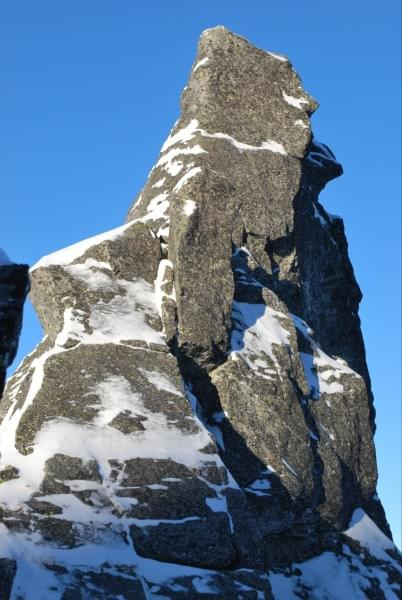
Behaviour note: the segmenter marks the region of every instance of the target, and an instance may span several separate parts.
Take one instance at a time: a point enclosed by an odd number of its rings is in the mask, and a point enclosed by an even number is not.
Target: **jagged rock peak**
[[[262,144],[271,145],[279,151],[300,157],[304,155],[310,136],[309,116],[318,105],[303,89],[299,78],[286,59],[257,49],[246,40],[232,33],[223,27],[218,27],[204,32],[200,39],[197,56],[189,83],[182,96],[182,116],[197,119],[200,128],[212,133],[220,132],[230,136],[238,142],[258,147]],[[284,104],[292,108],[288,110],[281,108]]]
[[[17,352],[19,336],[21,330],[23,305],[29,289],[28,267],[25,265],[18,265],[13,262],[2,248],[0,248],[0,399],[2,395],[5,381],[6,371],[13,361]]]
[[[294,598],[312,594],[327,599],[392,597],[397,588],[399,561],[376,489],[377,474],[373,441],[374,413],[358,313],[361,295],[348,256],[342,220],[327,213],[317,198],[322,186],[343,171],[331,151],[312,137],[309,116],[316,107],[287,60],[255,48],[249,42],[221,27],[204,32],[182,103],[182,111],[125,225],[45,257],[32,270],[32,298],[47,335],[11,379],[1,408],[0,443],[0,496],[1,518],[0,573],[5,598],[30,598],[30,588],[40,597],[71,598],[224,598],[229,600]]]

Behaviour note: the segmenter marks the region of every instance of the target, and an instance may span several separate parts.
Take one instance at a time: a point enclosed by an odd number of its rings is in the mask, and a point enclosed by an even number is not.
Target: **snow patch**
[[[141,398],[141,394],[132,392],[129,382],[124,377],[118,376],[111,376],[106,380],[91,387],[88,394],[95,394],[100,401],[88,407],[97,409],[98,413],[93,420],[93,424],[101,427],[107,425],[121,412],[126,412],[132,415],[140,415],[138,408]]]
[[[155,221],[166,217],[166,212],[169,207],[169,201],[168,199],[169,195],[167,192],[163,192],[154,197],[149,203],[147,207],[147,214],[143,217],[136,219],[135,222],[140,222],[145,223],[150,220]]]
[[[272,140],[263,141],[259,146],[252,145],[241,142],[229,135],[222,132],[210,133],[198,127],[198,120],[192,119],[190,123],[185,127],[181,129],[175,134],[169,137],[162,147],[162,153],[176,143],[186,143],[193,139],[197,133],[207,138],[224,139],[230,143],[239,150],[262,151],[267,150],[285,155],[287,154],[282,144]],[[171,150],[158,161],[157,165],[163,166],[168,172],[173,168],[176,174],[180,171],[182,166],[178,169],[179,165],[175,166],[173,160],[177,155],[182,154],[200,153],[200,151],[195,152],[194,148],[199,149],[203,152],[206,152],[197,145],[190,149],[177,148]]]
[[[193,167],[178,181],[173,190],[175,192],[179,191],[190,179],[202,171],[203,170],[199,167]]]
[[[92,306],[88,325],[94,330],[92,334],[81,335],[82,342],[99,344],[106,343],[119,343],[125,340],[142,340],[148,343],[165,344],[164,337],[162,331],[156,331],[148,322],[147,317],[155,318],[158,314],[158,309],[155,292],[153,286],[144,280],[140,279],[131,282],[117,279],[117,284],[123,288],[123,294],[114,296],[114,298],[108,302],[101,300],[96,304]]]
[[[288,104],[295,107],[299,109],[304,109],[303,105],[305,104],[309,104],[309,101],[302,97],[297,98],[286,94],[283,90],[282,93],[283,97]]]
[[[213,577],[194,577],[192,580],[192,584],[194,588],[198,594],[218,594],[219,591],[213,582]]]
[[[177,160],[177,156],[196,155],[206,153],[208,152],[197,144],[193,146],[188,148],[173,148],[170,150],[160,158],[156,166],[161,166],[168,174],[172,176],[176,176],[182,169],[184,165],[181,160]],[[181,130],[175,135],[179,135]],[[168,147],[171,145],[169,143]]]
[[[105,241],[112,241],[117,239],[123,235],[126,230],[133,226],[133,222],[132,221],[121,226],[95,236],[86,239],[48,255],[42,258],[31,268],[31,272],[41,267],[47,267],[53,265],[68,265],[84,254],[88,249]]]
[[[44,467],[47,460],[58,453],[81,458],[84,462],[96,460],[101,469],[104,481],[103,490],[110,489],[113,483],[108,481],[111,469],[109,459],[126,460],[134,457],[171,459],[192,468],[205,462],[205,455],[200,450],[210,443],[210,436],[205,429],[200,427],[196,432],[187,433],[176,427],[165,414],[151,411],[143,403],[141,393],[132,390],[130,382],[121,376],[110,376],[104,381],[94,386],[92,392],[98,396],[99,401],[92,406],[99,410],[91,422],[86,424],[72,422],[62,418],[53,419],[44,424],[36,436],[32,454],[22,455],[10,446],[7,428],[1,438],[3,461],[16,466],[20,471],[19,478],[3,483],[0,487],[0,503],[14,509],[19,508],[40,485],[44,475]],[[141,422],[146,429],[126,435],[107,424],[122,410],[127,410],[133,415],[138,415],[145,419]],[[38,389],[36,385],[30,393],[30,401]],[[115,497],[112,502],[116,506],[119,501]],[[74,501],[72,496],[68,495],[70,503]],[[3,447],[6,447],[6,456],[3,455]]]
[[[331,394],[344,392],[344,387],[340,382],[336,381],[328,382],[329,378],[339,379],[343,375],[350,375],[354,377],[360,377],[355,371],[350,368],[344,360],[339,357],[332,357],[324,352],[313,338],[313,331],[303,319],[291,313],[291,316],[295,326],[311,344],[312,353],[301,352],[300,357],[303,367],[306,379],[309,385],[312,399],[319,400],[321,393]]]
[[[297,472],[293,469],[287,461],[283,459],[281,459],[283,464],[284,464],[287,469],[295,476],[298,477],[298,476]]]
[[[197,62],[193,69],[193,73],[195,73],[198,69],[204,65],[209,61],[209,57],[206,57]]]
[[[391,563],[395,562],[385,550],[395,550],[395,546],[389,538],[387,538],[367,514],[360,508],[357,508],[353,513],[348,529],[343,533],[358,542],[367,549],[370,554],[380,560],[384,560]]]
[[[267,491],[271,489],[271,483],[265,478],[259,478],[250,484],[245,490],[246,491],[255,495],[260,496],[268,496],[271,494]]]
[[[221,497],[212,498],[206,497],[205,501],[208,507],[214,512],[221,512],[228,513],[228,509],[227,500],[225,496],[219,496]]]
[[[288,60],[285,56],[272,52],[266,52],[267,54],[280,61],[284,62],[288,62]]]
[[[168,269],[173,269],[173,264],[170,260],[166,259],[162,259],[159,264],[158,269],[157,275],[156,279],[154,283],[155,288],[156,302],[158,313],[162,319],[162,306],[164,297],[176,300],[174,286],[171,294],[167,294],[163,289],[164,285],[170,281],[165,278],[167,268]]]
[[[79,343],[94,344],[121,343],[127,340],[140,340],[161,345],[165,344],[163,332],[154,330],[148,323],[147,318],[157,318],[158,310],[154,288],[142,279],[131,282],[116,280],[115,285],[120,288],[122,293],[116,295],[108,303],[101,300],[90,308],[89,322],[92,332],[88,332],[85,325],[85,312],[69,307],[65,310],[63,327],[56,339],[54,347],[33,360],[28,371],[32,376],[30,386],[23,405],[17,409],[13,403],[0,426],[0,443],[1,467],[12,465],[19,470],[19,479],[3,483],[0,487],[0,502],[5,501],[18,504],[21,498],[25,498],[40,482],[41,465],[52,454],[46,454],[50,442],[46,441],[45,445],[37,447],[32,454],[24,456],[16,449],[16,433],[20,420],[35,398],[42,386],[45,363],[53,356],[61,352],[69,351],[64,347],[68,339],[72,339]],[[19,391],[16,386],[15,395]],[[79,438],[77,442],[79,448]]]
[[[288,155],[284,148],[282,144],[272,140],[263,141],[259,146],[252,145],[237,141],[236,139],[231,136],[227,134],[218,132],[211,134],[203,130],[199,130],[204,137],[222,139],[226,140],[239,150],[260,151],[267,150],[284,155]]]
[[[103,271],[107,270],[111,271],[111,267],[110,264],[102,261],[98,261],[92,258],[88,258],[84,263],[81,263],[65,266],[64,270],[69,273],[75,278],[83,281],[90,289],[97,290],[106,288],[111,286],[112,281],[109,275]]]
[[[195,201],[194,201],[190,199],[186,200],[184,205],[183,208],[183,213],[187,216],[191,216],[196,209],[196,205]]]
[[[163,226],[158,229],[157,234],[156,234],[158,238],[162,238],[165,239],[169,237],[169,233],[170,227],[169,229],[169,224],[164,224]],[[162,249],[163,247],[163,242],[162,244]],[[166,249],[167,247],[165,243]]]
[[[152,185],[152,188],[161,188],[163,185],[166,179],[164,176],[163,178],[159,179],[156,183]]]
[[[294,123],[294,124],[299,126],[303,128],[304,129],[309,129],[309,125],[307,124],[302,120],[301,119],[297,119]]]
[[[179,390],[176,387],[168,378],[167,376],[157,371],[149,371],[143,368],[139,368],[140,371],[153,386],[162,391],[166,391],[174,395],[182,397],[183,393]]]
[[[161,153],[163,153],[169,148],[177,143],[181,143],[185,144],[195,137],[194,136],[198,129],[198,123],[197,119],[192,119],[189,124],[185,127],[181,129],[176,133],[169,136],[163,145],[161,149]]]
[[[252,370],[256,371],[262,378],[271,379],[273,373],[264,357],[270,357],[276,366],[277,362],[273,348],[276,344],[289,346],[289,339],[290,333],[282,325],[279,319],[287,319],[286,315],[264,304],[253,304],[234,301],[232,308],[232,316],[233,328],[231,336],[231,359],[241,356]]]
[[[333,552],[324,552],[318,556],[302,563],[293,563],[293,569],[298,568],[302,572],[302,576],[276,573],[270,573],[270,581],[274,598],[278,600],[295,598],[301,596],[296,591],[301,592],[300,583],[304,586],[304,591],[308,590],[310,599],[320,599],[343,600],[347,599],[360,600],[367,600],[366,590],[370,585],[369,580],[355,571],[349,570],[349,563],[345,558],[337,557]],[[375,571],[371,577],[379,572]],[[387,596],[390,600],[394,596]]]

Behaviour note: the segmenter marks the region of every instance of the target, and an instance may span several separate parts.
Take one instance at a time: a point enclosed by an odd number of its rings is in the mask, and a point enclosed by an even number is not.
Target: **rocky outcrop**
[[[10,381],[1,408],[0,444],[1,572],[7,587],[4,598],[29,598],[34,581],[37,598],[169,598],[283,599],[295,597],[346,598],[390,598],[397,595],[399,561],[376,489],[377,473],[373,441],[374,411],[357,311],[361,295],[348,256],[342,220],[328,214],[318,200],[320,189],[343,170],[329,149],[312,137],[309,117],[318,105],[305,91],[287,59],[254,48],[245,40],[220,27],[203,33],[188,86],[183,90],[181,114],[124,225],[44,258],[32,269],[32,298],[47,335]]]
[[[10,366],[14,359],[17,351],[22,322],[22,312],[25,299],[29,289],[29,284],[28,267],[25,265],[19,265],[12,262],[0,247],[0,399],[3,392],[7,368]]]

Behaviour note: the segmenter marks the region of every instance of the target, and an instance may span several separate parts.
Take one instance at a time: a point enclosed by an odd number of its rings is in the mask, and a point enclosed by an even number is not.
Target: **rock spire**
[[[398,558],[376,489],[377,473],[373,440],[374,412],[358,313],[361,295],[349,260],[342,219],[329,214],[318,200],[319,191],[343,170],[329,148],[312,136],[309,116],[317,107],[286,58],[261,50],[221,26],[202,33],[190,79],[181,99],[181,113],[124,225],[43,258],[32,270],[32,298],[47,335],[9,382],[1,407],[0,446],[0,515],[0,576],[3,598],[32,598],[32,585],[38,598],[87,599],[91,598],[182,599],[278,599],[316,596],[320,598],[397,598]]]

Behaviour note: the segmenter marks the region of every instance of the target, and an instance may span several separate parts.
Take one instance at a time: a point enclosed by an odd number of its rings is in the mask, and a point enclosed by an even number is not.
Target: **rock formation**
[[[22,311],[24,302],[29,289],[28,265],[19,265],[12,262],[4,251],[0,247],[0,399],[3,392],[7,368],[11,365],[16,355],[22,322]]]
[[[32,298],[47,335],[10,380],[1,407],[0,447],[3,482],[0,487],[0,576],[3,598],[122,599],[180,599],[397,598],[398,558],[376,489],[377,473],[373,441],[374,411],[358,314],[361,295],[348,256],[342,220],[327,213],[317,198],[320,190],[343,170],[330,150],[312,137],[309,117],[318,105],[304,90],[288,59],[254,48],[246,40],[220,27],[203,32],[188,86],[183,91],[181,113],[125,225],[43,258],[32,270]]]

